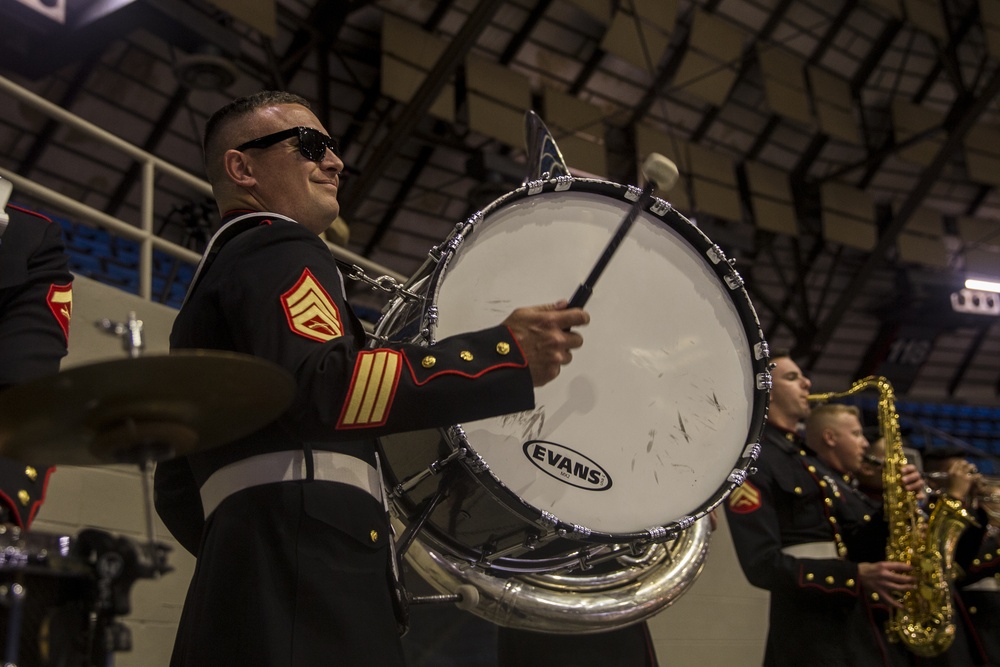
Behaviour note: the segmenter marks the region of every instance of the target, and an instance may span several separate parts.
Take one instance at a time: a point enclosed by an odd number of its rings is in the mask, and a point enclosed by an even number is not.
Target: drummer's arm
[[[222,251],[217,269],[231,272],[201,298],[220,302],[217,310],[226,314],[235,350],[266,358],[289,370],[295,378],[298,392],[286,417],[303,437],[320,439],[331,437],[356,438],[360,431],[371,435],[445,426],[534,408],[533,372],[554,376],[552,368],[568,360],[569,349],[580,344],[580,335],[562,330],[587,320],[584,311],[553,306],[517,309],[508,319],[508,323],[443,339],[430,345],[386,343],[379,348],[365,350],[361,327],[352,316],[338,269],[325,246],[293,227],[281,226],[247,231],[233,242],[242,261],[229,263]]]

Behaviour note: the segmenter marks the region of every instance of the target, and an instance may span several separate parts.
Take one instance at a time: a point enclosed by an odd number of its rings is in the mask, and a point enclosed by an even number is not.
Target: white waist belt
[[[988,577],[962,588],[963,591],[977,591],[1000,592],[1000,580],[995,576],[993,577]]]
[[[235,492],[255,486],[277,482],[307,480],[305,452],[299,450],[275,452],[253,456],[227,465],[214,472],[199,489],[206,519],[224,499]],[[380,502],[382,498],[379,476],[376,469],[361,459],[338,452],[312,451],[314,469],[313,479],[348,484],[367,492]]]
[[[782,553],[798,558],[827,559],[840,559],[836,543],[829,541],[824,542],[815,542],[805,543],[787,546],[781,548]]]

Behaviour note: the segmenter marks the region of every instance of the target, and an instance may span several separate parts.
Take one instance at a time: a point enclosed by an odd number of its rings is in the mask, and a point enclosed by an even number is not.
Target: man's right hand
[[[858,563],[858,569],[859,577],[862,587],[868,591],[878,593],[881,600],[893,607],[902,608],[902,606],[895,596],[910,590],[914,590],[916,585],[915,578],[908,573],[912,570],[912,565],[891,561],[883,561],[874,563]]]
[[[562,365],[568,364],[572,359],[571,350],[582,347],[583,337],[570,328],[588,324],[591,318],[587,312],[578,308],[568,309],[566,300],[556,303],[515,309],[503,322],[512,331],[524,354],[528,364],[534,387],[540,387],[558,376]]]

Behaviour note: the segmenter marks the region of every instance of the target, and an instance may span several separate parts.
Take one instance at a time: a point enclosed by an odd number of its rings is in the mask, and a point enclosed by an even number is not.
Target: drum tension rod
[[[395,486],[391,492],[392,497],[398,498],[409,492],[424,480],[430,476],[439,474],[449,464],[455,460],[467,454],[467,450],[460,446],[445,457],[433,462],[429,464],[427,468],[417,473]]]
[[[440,484],[434,494],[425,501],[425,506],[421,511],[418,517],[406,527],[395,544],[397,558],[402,558],[423,526],[428,520],[431,514],[445,496],[446,484]]]

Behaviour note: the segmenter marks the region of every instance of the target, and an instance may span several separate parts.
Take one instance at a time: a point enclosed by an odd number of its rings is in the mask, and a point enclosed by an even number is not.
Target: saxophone
[[[832,398],[843,398],[875,386],[879,392],[878,417],[882,434],[885,440],[886,457],[883,469],[883,508],[889,531],[885,560],[910,564],[917,581],[916,589],[905,592],[899,601],[903,608],[894,608],[886,626],[887,636],[891,642],[901,641],[913,653],[922,657],[934,657],[951,647],[956,632],[951,585],[956,575],[953,557],[960,535],[973,520],[961,502],[942,494],[930,505],[928,516],[919,508],[916,495],[902,485],[902,469],[907,462],[902,445],[892,386],[886,378],[870,376],[857,381],[846,392],[810,395],[810,401],[824,402]]]

